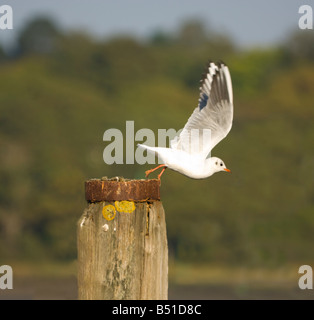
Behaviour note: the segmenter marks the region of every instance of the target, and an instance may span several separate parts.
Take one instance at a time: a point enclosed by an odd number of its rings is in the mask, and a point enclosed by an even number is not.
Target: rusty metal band
[[[110,179],[106,180],[100,179],[93,179],[85,181],[85,197],[88,202],[115,201],[120,201],[124,200],[133,201],[147,201],[160,200],[160,181],[156,179],[144,180],[132,180],[116,179],[118,180]]]

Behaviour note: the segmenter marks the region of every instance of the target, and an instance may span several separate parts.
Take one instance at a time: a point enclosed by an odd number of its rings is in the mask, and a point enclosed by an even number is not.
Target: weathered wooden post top
[[[88,205],[78,222],[77,229],[78,255],[78,299],[129,299],[168,299],[168,252],[164,209],[160,200],[160,181],[156,179],[150,180],[128,180],[117,177],[112,179],[105,178],[88,180],[85,184],[85,194]]]

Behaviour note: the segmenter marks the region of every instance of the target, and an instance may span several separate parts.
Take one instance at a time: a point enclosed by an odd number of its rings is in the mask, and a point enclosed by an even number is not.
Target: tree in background
[[[19,54],[23,55],[28,54],[49,54],[53,52],[56,48],[57,43],[57,39],[60,37],[61,33],[56,26],[51,20],[50,18],[45,18],[41,17],[43,18],[38,18],[31,21],[27,24],[20,34],[18,40],[18,50]]]

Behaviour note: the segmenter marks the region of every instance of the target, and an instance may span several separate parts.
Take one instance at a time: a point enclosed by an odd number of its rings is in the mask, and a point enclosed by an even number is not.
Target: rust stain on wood
[[[109,179],[105,178],[101,179],[93,179],[85,181],[85,197],[88,202],[115,201],[120,201],[124,200],[131,201],[151,201],[160,200],[160,181],[156,179],[144,180],[127,180],[122,178],[116,177],[117,178]]]

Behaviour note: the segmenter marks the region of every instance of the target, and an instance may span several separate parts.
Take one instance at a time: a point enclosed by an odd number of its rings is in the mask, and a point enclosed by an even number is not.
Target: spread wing
[[[231,77],[227,66],[221,62],[216,64],[211,61],[208,66],[201,82],[199,103],[183,128],[179,136],[174,138],[171,142],[171,148],[176,149],[183,150],[191,154],[197,154],[206,157],[210,152],[229,132],[232,126],[233,114],[233,97]]]

